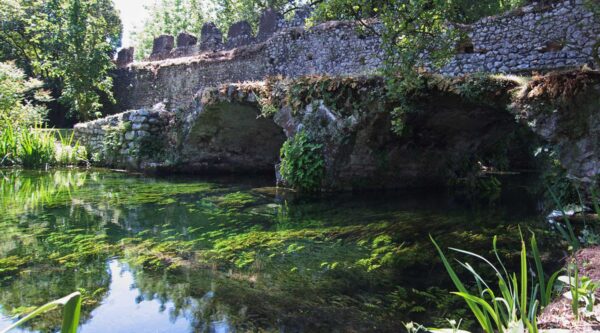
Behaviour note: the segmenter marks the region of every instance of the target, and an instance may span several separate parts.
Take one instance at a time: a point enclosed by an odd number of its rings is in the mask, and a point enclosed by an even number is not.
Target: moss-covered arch
[[[179,168],[187,172],[259,173],[268,172],[274,172],[274,166],[279,160],[279,151],[286,138],[282,128],[275,124],[272,119],[262,118],[259,103],[244,103],[221,101],[202,106],[182,141],[180,146],[181,150]]]

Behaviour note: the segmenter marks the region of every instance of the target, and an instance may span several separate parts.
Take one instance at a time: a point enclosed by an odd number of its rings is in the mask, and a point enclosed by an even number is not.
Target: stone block
[[[223,44],[223,37],[221,31],[217,28],[215,24],[211,22],[206,23],[202,26],[200,40],[200,51],[210,51],[214,52],[222,48]]]
[[[133,47],[129,47],[127,48],[123,48],[118,52],[117,57],[116,64],[118,68],[122,68],[126,66],[134,61],[134,49]]]
[[[281,26],[284,20],[283,15],[273,9],[269,8],[262,13],[260,18],[259,25],[259,30],[257,36],[257,41],[264,41],[274,34]]]
[[[170,35],[162,35],[154,39],[153,44],[152,55],[151,53],[150,59],[154,59],[158,60],[166,57],[173,48],[174,46],[174,37]]]
[[[228,31],[228,36],[226,46],[227,49],[235,48],[246,45],[251,44],[254,40],[252,28],[247,21],[240,21],[231,25]]]
[[[186,32],[182,32],[178,34],[177,39],[177,47],[185,47],[192,46],[197,44],[197,38],[193,35]]]

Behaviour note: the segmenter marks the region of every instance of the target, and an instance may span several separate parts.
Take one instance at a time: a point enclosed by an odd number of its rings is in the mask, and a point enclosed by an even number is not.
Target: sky
[[[141,27],[144,21],[147,16],[147,12],[144,7],[151,4],[155,0],[113,0],[116,7],[120,12],[121,18],[123,25],[123,39],[122,46],[124,47],[133,46],[130,36],[135,27]]]

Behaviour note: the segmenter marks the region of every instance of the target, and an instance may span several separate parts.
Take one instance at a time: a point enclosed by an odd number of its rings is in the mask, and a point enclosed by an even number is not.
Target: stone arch
[[[260,173],[273,172],[275,164],[278,163],[280,149],[286,139],[283,129],[272,120],[260,116],[260,107],[255,104],[222,101],[211,105],[201,107],[181,143],[180,150],[181,150],[179,168],[187,172],[245,173]]]

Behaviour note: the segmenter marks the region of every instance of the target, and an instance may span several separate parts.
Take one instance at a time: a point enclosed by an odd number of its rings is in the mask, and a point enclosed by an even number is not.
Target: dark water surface
[[[470,319],[463,303],[448,292],[452,289],[429,239],[429,233],[445,247],[454,246],[489,255],[492,237],[498,235],[498,242],[509,262],[515,258],[519,245],[518,226],[536,231],[543,248],[551,248],[552,240],[536,210],[536,202],[527,188],[519,185],[507,186],[503,194],[493,200],[475,202],[438,190],[399,193],[331,194],[314,197],[301,197],[293,193],[278,191],[259,179],[215,180],[153,178],[98,170],[83,171],[65,170],[42,172],[0,170],[0,329],[10,324],[18,314],[27,313],[31,308],[78,290],[85,296],[81,332],[243,332],[247,331],[288,332],[402,332],[402,322],[413,320],[431,325],[446,326],[446,319]],[[46,315],[24,328],[25,332],[55,332],[61,323],[59,312]]]

